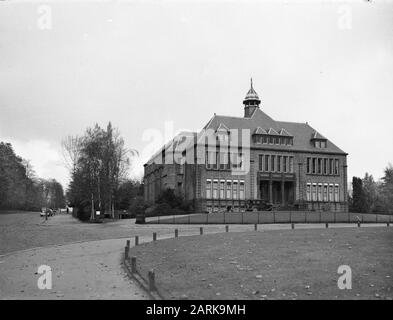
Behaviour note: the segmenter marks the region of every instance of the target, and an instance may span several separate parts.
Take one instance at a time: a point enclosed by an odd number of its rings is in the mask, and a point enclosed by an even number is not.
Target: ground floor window
[[[327,202],[328,200],[328,185],[326,184],[324,184],[324,201]]]
[[[238,195],[238,182],[239,181],[235,180],[233,182],[233,199],[237,199]]]
[[[338,202],[339,202],[339,186],[337,183],[335,186],[335,201]]]
[[[312,201],[317,201],[317,184],[315,183],[313,183],[312,188]]]
[[[212,185],[212,181],[209,179],[207,179],[206,182],[206,198],[209,199],[210,199],[212,194],[211,191]]]
[[[306,196],[307,201],[311,201],[311,183],[307,183]]]
[[[220,197],[221,199],[225,199],[225,180],[220,180]]]
[[[232,197],[232,182],[231,180],[227,180],[226,185],[226,197],[227,199],[231,199]]]
[[[308,182],[306,185],[306,200],[308,201],[331,202],[339,202],[340,200],[340,191],[339,184],[317,183]]]
[[[333,194],[333,185],[331,185],[333,184],[329,185],[329,201],[333,202],[334,201]]]
[[[218,180],[214,180],[213,183],[213,199],[217,199],[218,197]]]
[[[318,184],[318,201],[323,201],[322,192],[322,184]]]
[[[244,200],[245,198],[245,184],[243,180],[240,180],[239,189],[239,199]]]

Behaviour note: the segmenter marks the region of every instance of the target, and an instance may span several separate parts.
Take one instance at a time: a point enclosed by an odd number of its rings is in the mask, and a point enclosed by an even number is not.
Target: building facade
[[[251,82],[251,87],[244,100],[244,117],[235,117],[214,115],[200,132],[181,132],[159,150],[145,165],[144,184],[146,201],[155,201],[165,189],[170,188],[187,200],[192,201],[196,211],[216,212],[229,210],[233,211],[258,210],[271,206],[279,210],[294,210],[294,209],[343,212],[348,212],[347,193],[347,154],[313,128],[307,123],[284,122],[274,120],[261,110],[260,105],[261,101]]]

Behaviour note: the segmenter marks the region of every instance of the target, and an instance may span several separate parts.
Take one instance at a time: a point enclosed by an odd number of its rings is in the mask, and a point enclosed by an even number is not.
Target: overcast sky
[[[250,76],[254,78],[254,87],[262,101],[261,108],[274,119],[284,121],[307,122],[349,154],[348,161],[348,177],[363,176],[366,171],[380,179],[388,162],[393,162],[393,111],[393,3],[389,1],[358,1],[346,3],[335,1],[298,1],[294,3],[243,1],[195,1],[185,4],[173,1],[101,1],[45,2],[50,7],[42,7],[42,3],[12,1],[0,2],[0,140],[11,142],[18,154],[30,160],[39,176],[56,178],[66,185],[68,177],[61,158],[60,141],[66,135],[81,134],[96,122],[104,126],[109,121],[122,132],[128,146],[139,150],[144,156],[134,162],[132,175],[141,175],[148,152],[143,148],[150,142],[142,140],[148,129],[164,131],[165,121],[173,122],[174,129],[200,130],[214,114],[243,116],[242,100],[249,88]]]

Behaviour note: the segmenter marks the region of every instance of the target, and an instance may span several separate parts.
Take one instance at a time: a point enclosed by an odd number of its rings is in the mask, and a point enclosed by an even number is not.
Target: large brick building
[[[154,202],[164,189],[171,188],[179,195],[193,202],[196,211],[207,211],[212,212],[228,210],[241,211],[251,207],[255,209],[273,205],[278,209],[328,210],[345,213],[348,209],[347,200],[347,154],[313,128],[307,123],[275,121],[260,109],[260,100],[251,83],[251,87],[244,100],[244,117],[237,117],[214,115],[199,133],[185,132],[180,133],[158,151],[145,165],[144,185],[145,189],[145,200]]]

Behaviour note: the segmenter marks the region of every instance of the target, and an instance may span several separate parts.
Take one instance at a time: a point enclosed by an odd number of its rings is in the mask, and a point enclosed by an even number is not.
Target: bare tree
[[[82,138],[77,136],[72,136],[70,135],[66,137],[61,141],[62,151],[64,162],[71,174],[75,172],[76,170],[77,165],[81,155],[82,142]]]

